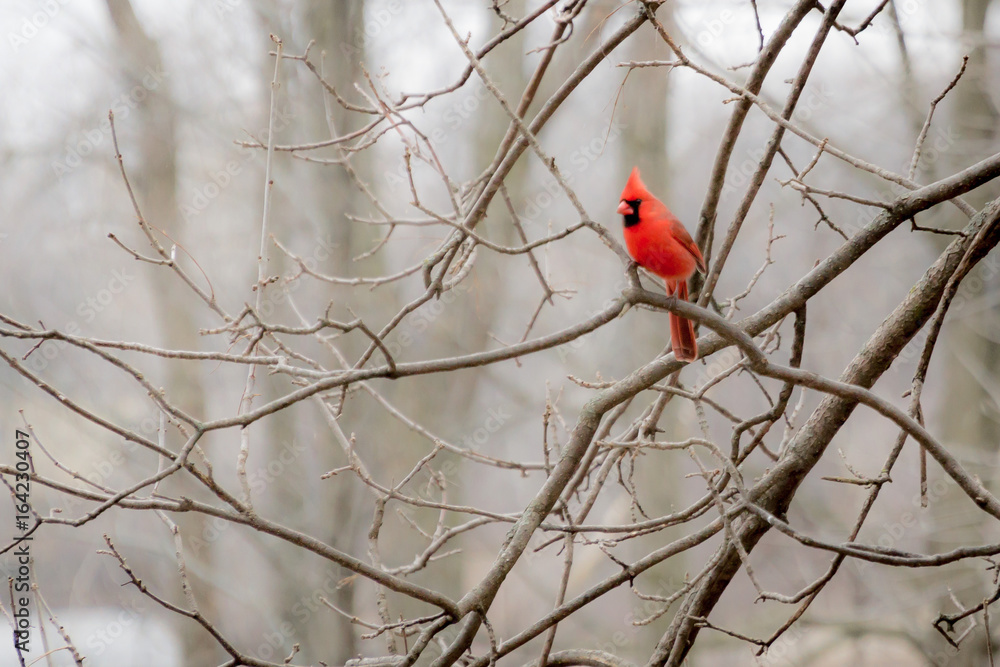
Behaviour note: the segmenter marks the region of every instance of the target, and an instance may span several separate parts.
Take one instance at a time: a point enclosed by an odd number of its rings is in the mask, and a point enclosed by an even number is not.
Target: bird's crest
[[[654,198],[641,179],[638,167],[634,167],[627,181],[621,196],[621,200],[625,201],[642,200],[649,200]]]

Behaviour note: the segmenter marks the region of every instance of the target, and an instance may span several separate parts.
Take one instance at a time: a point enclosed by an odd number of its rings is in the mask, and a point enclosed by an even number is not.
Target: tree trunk
[[[163,75],[164,65],[159,46],[143,29],[129,0],[106,0],[118,42],[119,63],[126,90],[146,89],[144,99],[132,94],[137,106],[127,118],[118,118],[116,124],[120,136],[134,136],[138,142],[135,146],[120,145],[131,173],[133,186],[145,218],[156,229],[162,230],[182,246],[186,235],[178,217],[176,112]],[[190,289],[173,275],[163,271],[154,274],[154,283],[148,289],[156,314],[163,347],[172,349],[195,350],[200,348],[199,325],[192,314]],[[200,365],[194,364],[166,364],[165,390],[172,402],[197,418],[205,415],[205,398]],[[177,626],[182,637],[185,664],[211,664],[222,658],[219,648],[210,635],[193,623],[186,621]],[[215,618],[215,583],[198,580],[197,573],[214,571],[211,565],[214,550],[210,545],[187,554],[200,608],[209,618]],[[181,523],[183,535],[203,535],[207,526],[205,516],[192,514]],[[180,448],[176,437],[168,437],[168,443],[175,449]]]

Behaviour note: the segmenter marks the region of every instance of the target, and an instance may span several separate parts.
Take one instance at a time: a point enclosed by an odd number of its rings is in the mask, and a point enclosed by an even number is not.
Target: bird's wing
[[[698,270],[704,274],[707,270],[704,259],[700,250],[688,232],[681,223],[677,222],[671,226],[672,235],[695,259],[697,264]]]

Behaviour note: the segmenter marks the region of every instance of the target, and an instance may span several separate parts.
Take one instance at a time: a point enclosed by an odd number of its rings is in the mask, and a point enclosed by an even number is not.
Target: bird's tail
[[[669,313],[669,319],[671,334],[671,342],[673,351],[678,361],[693,362],[698,358],[698,352],[694,324],[691,320]],[[688,289],[686,280],[677,281],[672,293],[680,300],[688,301]],[[671,287],[668,283],[668,292]]]

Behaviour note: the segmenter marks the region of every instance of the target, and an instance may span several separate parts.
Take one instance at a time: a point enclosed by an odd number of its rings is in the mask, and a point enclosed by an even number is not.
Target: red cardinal
[[[706,268],[702,254],[686,229],[664,204],[652,195],[640,179],[638,167],[632,170],[623,192],[617,212],[624,216],[624,236],[629,254],[641,266],[664,280],[667,294],[686,301],[688,297],[687,280],[698,270],[704,273]],[[669,312],[672,349],[678,361],[695,361],[698,356],[694,323]]]

